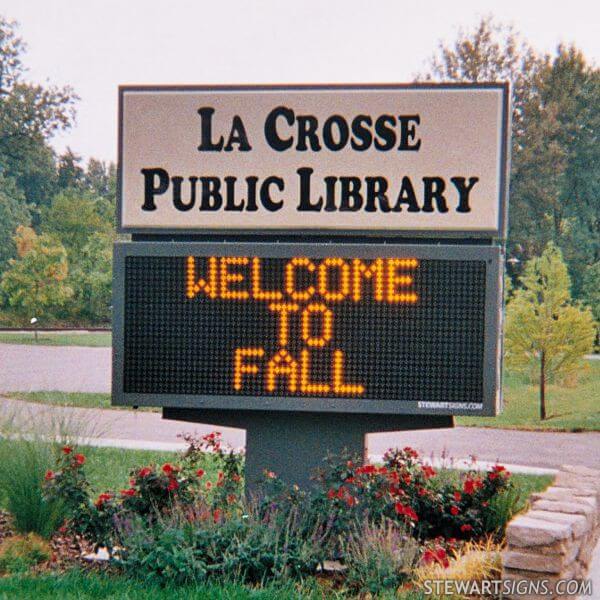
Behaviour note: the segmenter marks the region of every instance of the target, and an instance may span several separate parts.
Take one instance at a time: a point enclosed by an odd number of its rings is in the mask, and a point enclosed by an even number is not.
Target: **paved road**
[[[579,464],[600,468],[600,433],[567,433],[533,432],[458,427],[451,429],[374,434],[369,436],[368,445],[370,455],[382,454],[388,447],[410,445],[422,451],[425,455],[446,456],[450,459],[465,459],[475,452],[479,460],[492,461],[541,467],[556,468],[563,464]],[[110,348],[98,348],[31,346],[0,344],[0,392],[46,390],[105,392],[110,391]],[[113,439],[171,443],[179,441],[176,434],[195,431],[201,434],[214,430],[214,426],[162,420],[160,414],[129,411],[114,411],[87,409],[48,408],[5,399],[0,406],[0,413],[17,415],[24,424],[32,419],[46,421],[59,415],[65,420],[78,423],[77,433],[81,433],[82,426],[87,429],[86,435]],[[219,427],[228,442],[235,447],[243,447],[245,440],[244,430]]]
[[[429,430],[376,434],[370,435],[368,439],[369,456],[381,455],[390,447],[409,445],[421,451],[424,456],[434,459],[446,457],[449,467],[453,460],[467,459],[477,448],[476,455],[477,460],[546,468],[557,468],[563,464],[577,464],[600,468],[600,433],[582,433],[578,434],[543,432],[531,432],[457,427],[453,429]],[[57,407],[51,407],[2,398],[0,402],[0,415],[14,419],[15,423],[25,427],[35,424],[44,431],[50,432],[53,425],[69,429],[73,435],[120,440],[125,447],[130,440],[142,440],[160,445],[181,442],[177,435],[186,432],[194,432],[201,435],[217,429],[223,432],[224,439],[236,449],[245,445],[245,433],[242,429],[226,428],[213,425],[162,420],[160,413]]]
[[[49,391],[58,390],[68,392],[110,392],[111,362],[111,349],[104,347],[46,346],[0,344],[0,393],[10,391]]]

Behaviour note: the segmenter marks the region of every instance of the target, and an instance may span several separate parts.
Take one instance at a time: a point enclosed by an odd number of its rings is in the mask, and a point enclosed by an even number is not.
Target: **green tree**
[[[92,235],[82,250],[75,265],[71,269],[70,281],[74,292],[72,307],[80,319],[93,323],[105,323],[111,319],[112,268],[112,248],[113,236],[105,233],[97,233]]]
[[[560,251],[551,241],[541,256],[529,260],[521,280],[522,288],[515,291],[507,307],[505,334],[505,344],[507,364],[515,368],[532,374],[537,371],[540,391],[540,419],[545,420],[547,416],[546,395],[546,383],[551,382],[561,382],[567,375],[576,373],[583,367],[582,356],[591,351],[595,334],[595,324],[590,310],[573,304],[571,300],[569,275]]]
[[[22,60],[26,47],[22,39],[17,36],[17,24],[0,16],[0,170],[14,178],[29,203],[40,204],[51,197],[55,190],[56,180],[56,170],[53,152],[47,141],[58,131],[66,129],[72,125],[74,116],[74,103],[77,98],[70,87],[44,86],[27,82],[24,78],[25,69]]]
[[[60,192],[54,197],[50,205],[41,211],[41,222],[40,226],[43,233],[56,237],[64,246],[67,250],[70,262],[75,263],[91,236],[97,233],[107,233],[113,228],[113,224],[104,216],[105,208],[103,199],[96,198],[87,192],[71,188]]]
[[[13,180],[4,177],[0,175],[0,275],[4,270],[8,264],[8,260],[16,256],[16,247],[13,238],[19,225],[30,226],[31,218],[30,210],[25,203],[23,194],[16,186]]]
[[[47,235],[38,236],[31,228],[20,226],[15,236],[15,243],[19,251],[19,258],[9,260],[9,267],[4,273],[0,281],[0,289],[6,296],[8,304],[12,311],[23,320],[35,316],[39,318],[52,318],[66,303],[72,295],[72,290],[66,283],[68,272],[67,254],[63,246]]]
[[[593,316],[597,323],[600,323],[600,260],[592,265],[588,266],[584,274],[582,290],[582,300],[592,311]]]
[[[424,77],[431,80],[474,82],[497,80],[511,80],[513,93],[512,169],[511,173],[509,246],[511,254],[519,256],[522,261],[541,253],[550,240],[561,246],[573,278],[575,296],[579,297],[585,267],[600,259],[600,145],[597,140],[600,129],[600,71],[587,63],[582,53],[574,47],[559,46],[555,56],[539,54],[510,28],[494,23],[491,18],[485,18],[471,31],[461,31],[454,45],[442,46],[430,62],[430,70]]]

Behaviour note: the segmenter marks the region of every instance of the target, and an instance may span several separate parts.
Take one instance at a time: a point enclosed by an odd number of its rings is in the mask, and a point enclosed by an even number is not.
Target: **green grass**
[[[342,597],[336,594],[324,595],[315,582],[308,583],[300,587],[290,584],[283,586],[268,585],[261,589],[255,589],[234,583],[212,584],[163,588],[143,582],[132,580],[125,577],[71,571],[63,575],[51,575],[20,577],[14,576],[0,579],[0,600],[19,600],[23,599],[50,600],[135,600],[195,600],[200,599],[223,600],[286,600],[331,598]]]
[[[33,333],[12,333],[0,332],[0,343],[39,345],[62,346],[111,347],[111,332],[96,332],[76,334],[39,332],[37,342]]]
[[[131,406],[111,406],[111,395],[102,393],[61,392],[53,391],[44,391],[42,392],[11,392],[5,395],[13,399],[49,405],[75,407],[127,410],[132,410]],[[156,407],[141,407],[136,410],[155,412],[160,412],[161,409]]]
[[[600,431],[600,361],[586,361],[589,368],[575,387],[549,386],[547,393],[547,409],[549,417],[544,422],[539,419],[539,388],[529,384],[521,377],[507,373],[504,380],[504,411],[498,417],[457,417],[457,425],[533,430],[580,431]]]

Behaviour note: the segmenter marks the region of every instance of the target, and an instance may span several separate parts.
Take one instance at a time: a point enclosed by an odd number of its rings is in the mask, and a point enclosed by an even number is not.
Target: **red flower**
[[[411,457],[413,458],[417,458],[419,455],[419,453],[411,447],[408,446],[404,448],[403,451]]]
[[[463,524],[460,529],[463,533],[472,531],[472,526],[469,524]]]
[[[455,500],[455,501],[459,502],[462,498],[461,492],[455,491],[453,495]]]
[[[66,455],[70,454],[72,451],[72,447],[68,446],[65,446],[62,448],[62,452]]]
[[[423,487],[419,487],[417,490],[418,495],[421,497],[427,494],[426,490]]]
[[[95,506],[99,508],[106,502],[110,500],[112,497],[112,495],[108,493],[101,493],[95,503]]]
[[[46,481],[50,481],[51,480],[55,477],[55,473],[53,471],[49,470],[47,470],[44,478]]]
[[[482,507],[487,508],[489,506],[489,502],[485,501],[483,502],[482,503]]]
[[[353,496],[349,494],[346,498],[345,501],[348,506],[351,507],[358,503],[358,500]]]
[[[475,485],[473,480],[469,478],[467,478],[464,483],[463,486],[463,492],[470,495],[474,493],[475,489]]]
[[[335,490],[333,489],[329,489],[327,493],[327,498],[331,500],[332,500],[335,498],[336,494]]]
[[[212,488],[212,483],[209,481],[207,481],[205,485],[206,489],[209,490]]]
[[[197,474],[198,478],[202,478],[205,474],[205,470],[201,468],[199,468],[196,472],[196,476]]]
[[[435,554],[431,549],[427,549],[423,554],[422,558],[422,562],[427,565],[428,565],[434,562],[438,562]]]
[[[236,497],[234,494],[230,494],[227,496],[227,500],[228,504],[232,504],[236,501]]]
[[[270,471],[265,471],[265,476],[270,479],[272,479],[276,478],[276,476],[274,472]]]
[[[125,497],[131,497],[135,495],[136,494],[136,490],[132,488],[127,489],[121,490],[121,495]]]
[[[170,475],[171,475],[174,470],[173,466],[171,464],[167,463],[165,463],[162,467],[162,469],[163,473],[169,476]]]
[[[494,480],[498,477],[498,473],[496,472],[490,472],[488,475],[489,480],[492,481]]]
[[[427,465],[426,465],[422,468],[424,476],[424,477],[428,479],[433,477],[436,475],[436,471],[431,467]]]
[[[139,477],[144,478],[151,474],[152,473],[152,469],[149,467],[145,467],[141,469],[140,470],[138,474]]]
[[[506,468],[504,466],[500,465],[494,465],[491,469],[495,472],[501,472],[506,471]]]
[[[364,465],[357,468],[356,471],[357,474],[365,474],[370,475],[375,473],[377,468],[373,465],[368,464],[370,465]]]
[[[85,456],[81,454],[75,454],[74,456],[75,462],[79,465],[83,465],[85,462]]]
[[[451,514],[455,516],[459,514],[460,511],[459,511],[458,507],[454,506],[453,505],[450,509]]]
[[[232,478],[233,481],[237,483],[241,481],[241,476],[237,474],[233,474],[231,478]]]
[[[179,484],[178,483],[176,480],[171,478],[167,487],[168,492],[169,491],[173,491],[179,488]]]
[[[220,519],[221,515],[221,510],[219,509],[215,509],[213,512],[213,519],[216,524]]]
[[[355,480],[354,477],[349,477],[345,479],[345,483],[354,483]]]
[[[394,508],[396,513],[400,515],[404,515],[408,517],[411,521],[418,521],[418,516],[410,506],[403,504],[399,502],[396,502]]]
[[[410,485],[412,479],[411,478],[410,474],[406,474],[403,476],[403,480],[406,485]]]

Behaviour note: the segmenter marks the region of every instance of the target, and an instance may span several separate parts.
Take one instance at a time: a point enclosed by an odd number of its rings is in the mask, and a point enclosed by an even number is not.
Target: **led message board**
[[[406,245],[193,243],[137,242],[115,246],[115,302],[113,390],[115,404],[266,410],[442,414],[495,414],[498,403],[499,249],[492,247]]]
[[[229,233],[330,231],[343,236],[360,231],[458,237],[505,237],[505,205],[510,91],[507,83],[456,84],[425,83],[404,85],[274,86],[121,86],[119,104],[118,228],[124,233]]]

